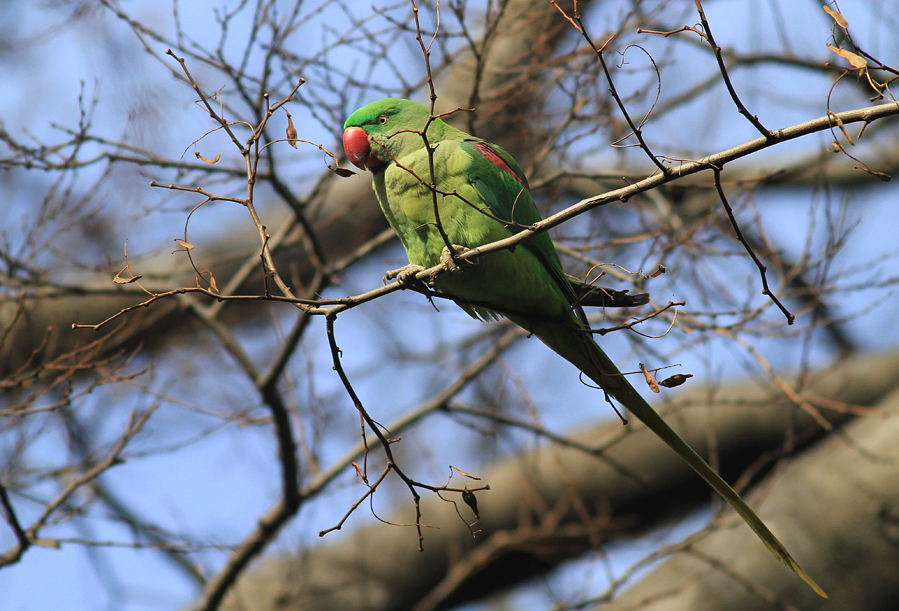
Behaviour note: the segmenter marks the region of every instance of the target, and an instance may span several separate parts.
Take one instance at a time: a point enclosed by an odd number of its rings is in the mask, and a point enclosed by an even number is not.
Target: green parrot
[[[433,288],[450,297],[470,315],[485,320],[504,316],[522,327],[575,366],[644,423],[715,489],[741,516],[773,554],[822,596],[827,595],[805,572],[743,499],[663,420],[626,379],[592,338],[575,286],[565,274],[550,237],[545,231],[534,235],[510,250],[501,250],[469,260],[456,260],[457,253],[504,239],[541,220],[522,169],[504,149],[448,125],[422,105],[405,99],[387,98],[359,108],[344,123],[343,145],[350,161],[359,168],[372,171],[372,185],[385,216],[406,250],[411,265],[385,274],[403,283],[412,280],[416,272],[441,264],[448,271],[433,278]],[[427,125],[426,137],[433,153],[430,160],[422,133]],[[642,294],[634,300],[646,302]]]

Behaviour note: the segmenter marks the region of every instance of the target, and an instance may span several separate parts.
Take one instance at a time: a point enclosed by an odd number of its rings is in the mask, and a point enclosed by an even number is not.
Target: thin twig
[[[604,58],[603,51],[613,38],[614,33],[599,49],[588,34],[579,14],[576,0],[574,2],[573,16],[569,16],[556,2],[556,0],[552,0],[552,3],[567,20],[581,33],[596,55],[599,60],[609,86],[609,91],[635,137],[638,141],[640,146],[663,175],[667,175],[670,170],[652,151],[643,137],[641,128],[635,124],[630,115],[614,84],[612,77]]]
[[[0,482],[0,507],[2,507],[4,517],[14,534],[17,542],[15,546],[0,556],[0,566],[4,566],[18,561],[31,544],[31,540],[20,524],[16,513],[9,498],[6,487]]]
[[[795,320],[795,316],[786,308],[769,287],[767,279],[767,268],[757,256],[749,243],[744,237],[736,220],[732,208],[729,203],[723,189],[721,182],[721,175],[720,168],[713,168],[715,186],[722,204],[726,211],[737,238],[743,245],[745,249],[752,259],[759,271],[761,277],[763,288],[762,294],[767,295],[782,312],[786,317],[788,325],[792,325]]]
[[[588,332],[604,336],[611,332],[627,329],[631,329],[636,325],[640,324],[645,321],[661,314],[672,307],[684,306],[686,302],[682,300],[677,302],[669,301],[666,305],[655,311],[641,318],[630,321],[614,327],[599,329],[592,329]],[[677,310],[675,309],[674,319],[669,326],[669,330],[672,328],[677,317]],[[669,332],[667,330],[661,337],[665,335]],[[647,336],[641,332],[640,335]]]
[[[722,51],[715,41],[710,26],[706,17],[700,0],[695,0],[695,2],[705,34],[704,37],[712,48],[714,52],[723,80],[732,99],[738,109],[739,113],[746,117],[759,132],[766,138],[770,136],[770,132],[764,126],[756,116],[749,112],[738,95],[731,81],[722,55]]]
[[[417,530],[419,541],[419,550],[423,549],[423,537],[421,516],[420,497],[416,489],[420,488],[435,492],[453,492],[461,494],[490,489],[488,484],[475,489],[452,488],[447,485],[436,486],[420,482],[409,477],[395,460],[391,446],[398,439],[388,439],[381,430],[401,430],[426,415],[442,407],[485,367],[514,339],[521,336],[523,332],[517,329],[498,342],[488,353],[464,371],[458,379],[435,397],[388,427],[383,427],[371,418],[355,391],[340,362],[341,353],[334,334],[334,322],[336,315],[327,317],[327,332],[334,368],[364,422],[372,432],[384,451],[387,459],[387,468],[395,472],[409,489],[413,498],[416,514],[414,524]],[[360,454],[367,459],[369,451],[369,441],[363,429],[362,440],[328,471],[319,475],[313,483],[303,492],[308,495],[313,494],[312,490],[318,490],[335,477]],[[374,492],[374,485],[367,484],[367,462],[360,470],[357,466],[357,472],[371,489],[351,508],[350,514],[366,498]],[[324,534],[337,529],[333,527],[321,532]],[[339,524],[343,524],[345,517]]]

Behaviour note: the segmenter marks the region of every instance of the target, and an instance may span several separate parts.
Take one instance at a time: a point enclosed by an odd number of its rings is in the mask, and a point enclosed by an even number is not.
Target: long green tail
[[[827,594],[798,564],[782,544],[732,487],[719,476],[659,415],[632,386],[597,344],[590,335],[575,327],[573,317],[570,325],[556,322],[537,322],[512,319],[520,325],[530,330],[553,350],[572,363],[624,406],[670,447],[716,491],[730,504],[756,534],[775,557],[791,569],[811,587],[820,596],[827,598]]]

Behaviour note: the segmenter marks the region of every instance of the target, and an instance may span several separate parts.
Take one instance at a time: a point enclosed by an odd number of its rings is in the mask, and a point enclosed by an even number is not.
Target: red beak
[[[366,170],[366,162],[371,152],[371,147],[368,135],[361,127],[349,127],[344,131],[343,138],[343,143],[345,151],[349,159],[354,165],[363,170]]]

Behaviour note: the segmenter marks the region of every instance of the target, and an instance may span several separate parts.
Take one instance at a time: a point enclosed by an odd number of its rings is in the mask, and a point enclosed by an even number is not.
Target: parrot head
[[[344,123],[343,143],[345,151],[350,161],[361,169],[373,169],[386,165],[417,147],[423,147],[423,141],[420,134],[430,115],[429,110],[420,104],[405,99],[387,98],[369,104],[355,111]],[[428,129],[428,136],[432,134],[432,128],[444,123],[438,119],[434,119]]]

